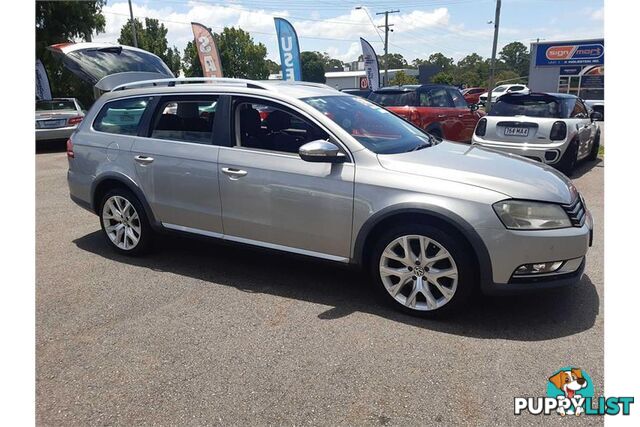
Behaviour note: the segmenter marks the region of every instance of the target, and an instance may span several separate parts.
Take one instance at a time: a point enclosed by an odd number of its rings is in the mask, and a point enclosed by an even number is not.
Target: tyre
[[[456,233],[448,233],[446,229],[424,224],[394,226],[383,234],[374,246],[369,266],[376,292],[381,299],[393,307],[409,314],[424,317],[436,317],[456,311],[467,303],[475,287],[474,258],[467,245],[455,237]]]
[[[557,162],[556,168],[563,173],[570,178],[574,170],[577,162],[578,150],[578,146],[576,142],[572,141],[562,157],[558,163]]]
[[[600,146],[600,134],[599,130],[597,134],[596,134],[592,148],[587,158],[588,160],[593,161],[597,160]]]
[[[118,253],[129,255],[140,255],[147,251],[153,238],[151,229],[143,207],[139,200],[131,191],[121,188],[117,188],[106,193],[101,202],[98,213],[104,237],[110,246]]]

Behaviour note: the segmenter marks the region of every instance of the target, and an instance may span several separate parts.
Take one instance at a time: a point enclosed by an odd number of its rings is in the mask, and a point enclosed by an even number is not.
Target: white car
[[[574,95],[564,94],[531,93],[529,94],[510,94],[502,96],[493,106],[490,112],[478,122],[472,140],[473,144],[518,155],[550,165],[570,176],[577,162],[583,159],[596,160],[600,143],[600,131],[596,121],[602,117],[598,112],[590,112],[582,100]],[[529,179],[523,175],[522,180]]]
[[[530,93],[530,89],[526,86],[521,84],[507,84],[495,87],[492,92],[491,102],[493,103],[497,101],[500,97],[508,93],[517,93],[526,94]],[[488,97],[488,92],[484,92],[486,93],[481,94],[479,98],[481,104],[486,104]]]

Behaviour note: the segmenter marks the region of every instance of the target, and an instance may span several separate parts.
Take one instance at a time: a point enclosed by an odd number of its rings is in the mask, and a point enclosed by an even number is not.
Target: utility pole
[[[135,25],[134,17],[133,16],[132,5],[131,0],[128,0],[129,7],[130,13],[131,30],[132,30],[133,43],[134,47],[138,47],[136,30]]]
[[[385,22],[384,26],[378,26],[380,27],[385,27],[384,50],[384,71],[383,86],[386,86],[388,83],[388,41],[389,27],[394,25],[388,23],[388,15],[391,13],[399,13],[399,10],[392,10],[388,11],[376,13],[376,15],[380,15],[385,14]]]
[[[491,109],[492,99],[492,95],[493,87],[495,83],[495,67],[497,44],[498,40],[499,26],[500,13],[501,5],[501,0],[497,0],[496,7],[494,23],[494,33],[492,53],[491,62],[491,66],[489,80],[489,88],[487,100],[485,107],[486,112],[489,112]]]

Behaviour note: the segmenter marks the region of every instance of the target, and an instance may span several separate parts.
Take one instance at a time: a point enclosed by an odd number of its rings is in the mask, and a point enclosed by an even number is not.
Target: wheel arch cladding
[[[138,199],[142,205],[146,216],[150,224],[155,228],[159,226],[147,201],[141,189],[129,178],[124,175],[116,173],[110,173],[97,178],[92,185],[91,195],[92,204],[91,206],[93,211],[98,214],[100,202],[107,192],[115,188],[121,188],[131,191]]]
[[[401,207],[389,207],[377,213],[367,220],[360,230],[354,244],[354,263],[365,266],[369,261],[367,248],[371,248],[383,231],[396,224],[417,223],[427,224],[442,227],[457,235],[465,246],[471,251],[474,262],[480,277],[480,284],[489,283],[492,279],[491,260],[487,249],[482,240],[470,224],[456,214],[441,208],[405,205]]]

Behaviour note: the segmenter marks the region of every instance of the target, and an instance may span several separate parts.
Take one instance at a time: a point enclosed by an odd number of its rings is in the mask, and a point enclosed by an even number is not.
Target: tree
[[[182,61],[182,70],[185,77],[203,77],[203,71],[195,45],[194,41],[189,41],[186,46],[183,54]]]
[[[520,42],[515,41],[508,44],[503,47],[499,54],[500,60],[510,69],[522,76],[527,75],[528,74],[530,59],[529,52],[526,46]]]
[[[318,52],[304,51],[300,55],[302,74],[302,80],[312,82],[325,83],[326,81],[324,68],[325,66],[324,60],[322,54]]]
[[[439,72],[432,77],[431,82],[437,84],[442,84],[451,85],[454,83],[454,79],[452,75],[446,72]]]
[[[35,23],[36,29],[36,58],[41,60],[47,71],[49,78],[53,97],[78,97],[84,105],[88,106],[93,103],[93,88],[65,69],[62,64],[46,47],[53,44],[75,40],[90,41],[93,33],[103,32],[105,28],[105,19],[101,12],[106,0],[80,2],[74,1],[39,1],[35,3],[36,15]]]
[[[389,85],[402,85],[417,84],[418,80],[413,76],[407,74],[403,71],[401,70],[396,72],[394,77],[389,81]]]
[[[453,58],[449,58],[445,56],[441,53],[435,53],[430,55],[428,59],[428,63],[439,67],[441,71],[449,71],[453,66],[454,62]]]
[[[259,79],[267,79],[269,72],[266,59],[267,50],[264,44],[260,43],[256,44],[248,32],[232,27],[225,27],[221,34],[214,34],[214,38],[219,52],[224,77],[229,77]]]
[[[268,68],[270,74],[276,74],[280,72],[281,68],[280,64],[279,64],[274,61],[270,59],[266,59],[267,68]]]
[[[518,80],[519,74],[513,71],[509,70],[502,70],[504,71],[499,71],[496,75],[495,79],[496,85],[503,84],[501,83],[506,83],[511,84],[520,82],[520,78]]]
[[[134,21],[136,32],[138,47],[157,55],[162,59],[176,76],[180,73],[180,54],[176,47],[169,48],[167,38],[168,29],[156,19],[149,18],[145,18],[144,28],[140,21],[136,18]],[[121,28],[118,43],[125,45],[133,45],[133,37],[131,29],[131,20],[127,20],[129,21]]]
[[[402,55],[397,53],[392,53],[394,54],[388,54],[387,57],[388,61],[387,65],[388,69],[398,69],[407,68],[408,65],[406,60],[405,59]]]

